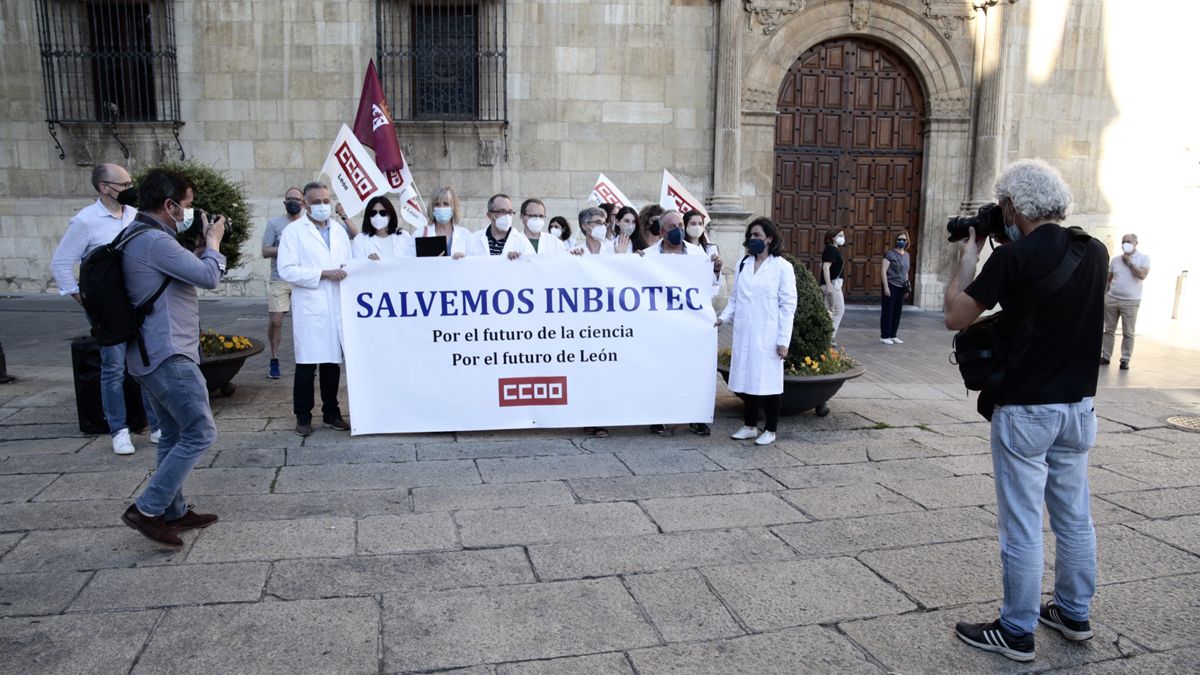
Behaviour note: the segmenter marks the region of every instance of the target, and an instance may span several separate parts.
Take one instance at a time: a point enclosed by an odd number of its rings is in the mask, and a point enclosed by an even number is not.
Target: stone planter
[[[804,376],[784,376],[784,389],[781,402],[780,415],[795,415],[812,409],[821,418],[830,412],[827,402],[832,398],[846,381],[863,375],[866,371],[865,367],[859,365],[845,372],[828,375]],[[719,371],[728,383],[729,368],[725,366],[718,366]]]
[[[247,358],[254,356],[263,351],[266,343],[251,337],[252,346],[248,349],[238,352],[208,357],[203,355],[198,366],[205,378],[210,395],[229,396],[235,391],[236,387],[231,381],[241,368]]]

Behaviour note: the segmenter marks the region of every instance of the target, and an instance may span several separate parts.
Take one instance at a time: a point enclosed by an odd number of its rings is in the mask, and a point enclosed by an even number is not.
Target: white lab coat
[[[730,391],[753,395],[768,395],[781,394],[783,390],[783,361],[776,352],[776,345],[790,345],[794,316],[797,303],[796,280],[792,265],[779,256],[769,256],[755,272],[753,258],[746,258],[735,271],[734,287],[727,304],[720,317],[722,321],[734,321],[729,384]]]
[[[555,236],[543,231],[538,239],[538,245],[536,251],[537,255],[559,255],[568,253],[568,248],[565,242]],[[531,247],[533,242],[529,239]]]
[[[456,254],[471,255],[476,255],[474,234],[465,227],[454,225],[451,243],[450,257]],[[415,238],[433,236],[439,236],[434,225],[427,225],[415,230],[413,234],[414,240],[413,244],[415,253]],[[483,252],[487,252],[486,245]]]
[[[526,236],[515,228],[511,228],[508,234],[501,255],[506,256],[513,251],[518,252],[522,255],[536,255],[536,252]],[[475,239],[474,249],[474,255],[490,255],[490,249],[487,234],[490,224],[472,235]]]
[[[690,255],[699,255],[711,260],[715,252],[711,255],[698,245],[685,241],[683,243],[685,254]],[[665,239],[664,239],[651,246],[643,250],[644,255],[671,255],[663,250]],[[711,295],[716,295],[720,288],[720,273],[714,273],[712,285],[710,289]]]
[[[356,259],[367,259],[371,253],[377,254],[380,260],[388,260],[400,257],[410,257],[415,256],[415,246],[412,235],[403,231],[398,231],[397,233],[386,237],[371,236],[364,232],[356,236],[352,242],[352,257]]]
[[[277,258],[280,277],[292,286],[291,302],[295,359],[297,364],[338,363],[342,362],[342,328],[340,318],[340,297],[339,282],[320,278],[322,270],[342,268],[351,259],[351,244],[344,228],[336,225],[333,220],[326,222],[330,232],[330,246],[326,247],[322,234],[307,217],[288,225],[281,237]]]
[[[615,250],[611,241],[607,240],[601,241],[598,253],[593,253],[588,247],[588,239],[585,238],[575,249],[581,249],[583,255],[600,255],[615,254]]]

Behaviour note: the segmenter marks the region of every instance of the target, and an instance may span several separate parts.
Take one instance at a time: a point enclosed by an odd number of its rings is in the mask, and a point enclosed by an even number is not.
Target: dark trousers
[[[755,395],[743,394],[744,406],[744,425],[750,427],[757,427],[760,409],[764,411],[766,420],[765,431],[776,432],[777,430],[781,401],[781,394],[771,395]]]
[[[881,326],[880,338],[892,338],[896,337],[906,293],[904,287],[889,284],[890,296],[883,296],[882,301],[880,327]]]
[[[335,363],[303,364],[297,363],[295,372],[293,396],[294,402],[294,411],[298,423],[305,424],[311,423],[314,403],[314,379],[319,367],[323,419],[327,421],[341,417],[337,398],[340,381],[340,365]]]

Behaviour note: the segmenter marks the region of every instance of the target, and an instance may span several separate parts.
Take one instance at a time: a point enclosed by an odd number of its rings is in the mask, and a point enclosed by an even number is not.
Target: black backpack
[[[151,312],[154,304],[170,283],[171,278],[167,277],[155,293],[136,307],[130,301],[124,279],[122,247],[135,237],[152,229],[151,225],[139,224],[122,231],[113,241],[90,252],[81,262],[79,284],[81,301],[92,326],[92,335],[100,346],[110,346],[137,341],[143,363],[149,366],[149,358],[140,334],[140,328],[145,316]]]

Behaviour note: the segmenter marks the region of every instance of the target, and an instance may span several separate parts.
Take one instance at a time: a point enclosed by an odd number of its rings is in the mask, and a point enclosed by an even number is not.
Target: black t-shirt
[[[1107,268],[1107,249],[1093,238],[1086,245],[1085,254],[1072,276],[1056,291],[1032,308],[1021,307],[1021,298],[1056,269],[1066,253],[1071,235],[1059,225],[1051,223],[1040,226],[1027,236],[997,248],[965,292],[988,309],[999,303],[1005,311],[998,326],[1008,357],[1002,389],[996,397],[997,404],[1020,404],[1029,405],[1077,402],[1096,393],[1103,324],[1103,308]]]
[[[843,258],[836,245],[829,244],[825,248],[822,255],[822,263],[832,263],[830,269],[830,279],[834,280],[842,277],[844,264]],[[818,279],[820,285],[825,285],[825,280],[823,272]]]
[[[499,255],[502,253],[507,240],[508,233],[506,233],[505,238],[497,240],[492,235],[491,227],[487,226],[485,229],[489,248],[489,255]]]

